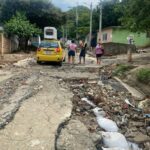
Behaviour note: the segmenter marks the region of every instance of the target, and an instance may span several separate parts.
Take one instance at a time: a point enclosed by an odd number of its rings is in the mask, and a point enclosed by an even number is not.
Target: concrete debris
[[[150,114],[150,108],[149,110],[150,106],[150,99],[148,98],[144,100],[140,102],[139,101],[138,108],[139,108],[143,110],[144,112],[148,113],[148,110]]]
[[[76,149],[81,150],[85,149],[88,150],[96,150],[96,149],[91,137],[90,136],[89,132],[85,126],[84,125],[84,124],[77,120],[71,120],[61,132],[59,138],[57,142],[57,150],[78,150]]]
[[[36,60],[33,58],[27,58],[22,60],[21,60],[16,63],[14,63],[14,66],[19,67],[26,67],[30,65],[36,64]]]

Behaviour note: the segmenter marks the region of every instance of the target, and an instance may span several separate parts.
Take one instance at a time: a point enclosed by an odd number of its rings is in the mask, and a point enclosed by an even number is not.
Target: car
[[[37,60],[37,63],[40,64],[42,62],[57,62],[61,67],[63,60],[64,62],[65,56],[65,50],[63,44],[58,40],[45,40],[41,42],[37,50],[36,56]]]

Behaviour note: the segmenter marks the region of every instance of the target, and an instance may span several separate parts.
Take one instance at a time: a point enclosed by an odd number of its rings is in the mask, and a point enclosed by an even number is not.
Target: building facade
[[[129,38],[133,38],[132,39],[134,45],[135,43],[136,47],[144,47],[150,45],[150,39],[147,35],[146,33],[137,33],[131,32],[128,30],[124,28],[116,26],[112,26],[114,27],[108,27],[103,29],[102,32],[101,37],[98,32],[98,37],[100,37],[102,42],[103,43],[108,43],[112,42],[113,43],[117,43],[128,44],[129,42]]]

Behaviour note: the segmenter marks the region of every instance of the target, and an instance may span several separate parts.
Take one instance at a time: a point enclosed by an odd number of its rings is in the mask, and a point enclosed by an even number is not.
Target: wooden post
[[[128,62],[132,62],[132,50],[131,45],[130,45],[127,52],[127,58]]]

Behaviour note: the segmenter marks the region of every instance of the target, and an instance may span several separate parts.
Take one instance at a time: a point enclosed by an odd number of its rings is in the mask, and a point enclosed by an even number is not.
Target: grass
[[[136,76],[138,81],[145,84],[150,84],[150,68],[145,68],[141,69],[137,72]]]
[[[113,72],[113,75],[118,76],[124,76],[126,72],[134,68],[134,66],[130,65],[120,64],[120,66],[119,64]]]

